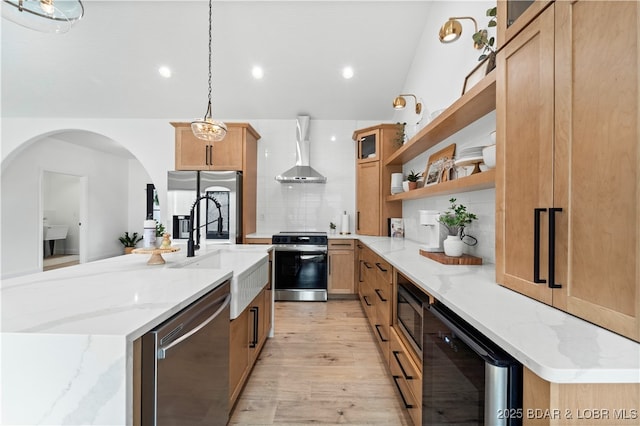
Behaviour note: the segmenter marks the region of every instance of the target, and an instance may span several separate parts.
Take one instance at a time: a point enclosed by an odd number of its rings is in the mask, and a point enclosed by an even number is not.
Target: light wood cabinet
[[[391,265],[365,246],[361,251],[361,281],[359,284],[359,294],[363,308],[372,328],[373,333],[377,341],[387,364],[389,360],[389,347],[391,316],[393,302],[392,279],[392,269]]]
[[[171,122],[175,129],[175,170],[241,171],[243,174],[242,209],[242,232],[243,242],[246,243],[246,235],[256,232],[257,176],[257,142],[261,137],[249,123],[226,123],[228,130],[225,140],[217,142],[206,142],[195,137],[191,130],[190,123],[180,122]]]
[[[272,301],[270,285],[269,283],[265,287],[238,317],[231,321],[230,328],[230,337],[229,408],[233,407],[254,365],[256,360],[266,341],[271,327],[271,309]]]
[[[640,342],[640,180],[638,76],[638,30],[640,15],[638,2],[600,2],[578,1],[553,3],[516,36],[498,54],[497,114],[496,243],[496,276],[498,283]]]
[[[543,10],[554,0],[497,0],[497,16],[498,46],[504,47],[520,32]]]
[[[422,425],[422,366],[417,364],[412,357],[411,352],[399,337],[395,330],[392,326],[390,330],[389,357],[389,368],[393,379],[401,398],[403,405],[408,411],[414,425]]]
[[[171,124],[175,127],[175,170],[183,170],[244,171],[247,151],[255,148],[256,141],[261,137],[248,123],[227,123],[228,130],[224,140],[216,142],[209,142],[199,139],[194,136],[189,123],[176,122]]]
[[[402,217],[402,205],[400,201],[387,201],[387,196],[391,195],[391,173],[402,172],[402,164],[384,166],[385,160],[395,149],[393,144],[397,134],[397,127],[392,124],[380,124],[380,125],[354,131],[353,138],[356,143],[357,157],[356,168],[356,233],[363,235],[369,235],[384,236],[388,235],[388,219],[394,217]],[[373,157],[363,156],[362,150],[363,143],[374,146],[376,151]],[[370,152],[365,150],[365,154]]]
[[[355,285],[354,281],[355,275],[355,267],[354,240],[340,239],[329,239],[328,244],[328,295],[345,294],[355,294]]]
[[[586,424],[607,426],[622,425],[630,426],[637,425],[640,418],[638,403],[640,399],[640,383],[628,383],[606,384],[598,383],[562,384],[547,382],[525,367],[523,371],[523,407],[522,416],[524,426],[550,426],[554,425],[571,426],[581,426]]]

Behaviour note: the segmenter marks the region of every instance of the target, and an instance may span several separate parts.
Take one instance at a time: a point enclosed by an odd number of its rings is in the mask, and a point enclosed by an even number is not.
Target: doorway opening
[[[43,171],[41,180],[42,196],[42,257],[42,270],[45,271],[79,264],[84,262],[82,227],[83,207],[85,198],[83,189],[86,177],[48,171]]]

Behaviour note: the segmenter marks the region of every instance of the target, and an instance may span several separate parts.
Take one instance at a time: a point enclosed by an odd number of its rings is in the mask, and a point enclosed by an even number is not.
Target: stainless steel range
[[[275,292],[274,296],[276,301],[326,301],[328,277],[327,272],[327,236],[325,232],[282,232],[272,236],[272,243],[274,247],[274,282]]]

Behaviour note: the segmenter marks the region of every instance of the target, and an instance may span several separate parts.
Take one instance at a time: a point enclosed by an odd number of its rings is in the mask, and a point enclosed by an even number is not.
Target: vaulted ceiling
[[[431,1],[274,1],[214,0],[213,5],[213,115],[222,119],[290,119],[301,113],[320,119],[385,120],[392,118],[391,101],[402,88],[430,10]],[[178,119],[203,117],[207,106],[208,42],[208,1],[114,1],[84,0],[85,16],[66,34],[38,33],[2,19],[2,117],[149,118]],[[264,77],[258,81],[252,77],[251,70],[256,64],[264,68]],[[168,66],[173,73],[171,78],[160,77],[158,70],[160,65]],[[356,74],[349,80],[342,78],[342,68],[350,65]]]

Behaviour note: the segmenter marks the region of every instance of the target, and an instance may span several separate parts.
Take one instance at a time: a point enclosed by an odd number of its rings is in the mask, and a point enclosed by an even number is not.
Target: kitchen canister
[[[391,176],[391,194],[395,194],[399,193],[404,192],[402,185],[403,183],[403,174],[401,173],[392,173]]]
[[[151,248],[155,247],[156,241],[156,220],[145,220],[144,222],[143,243],[144,248]]]

